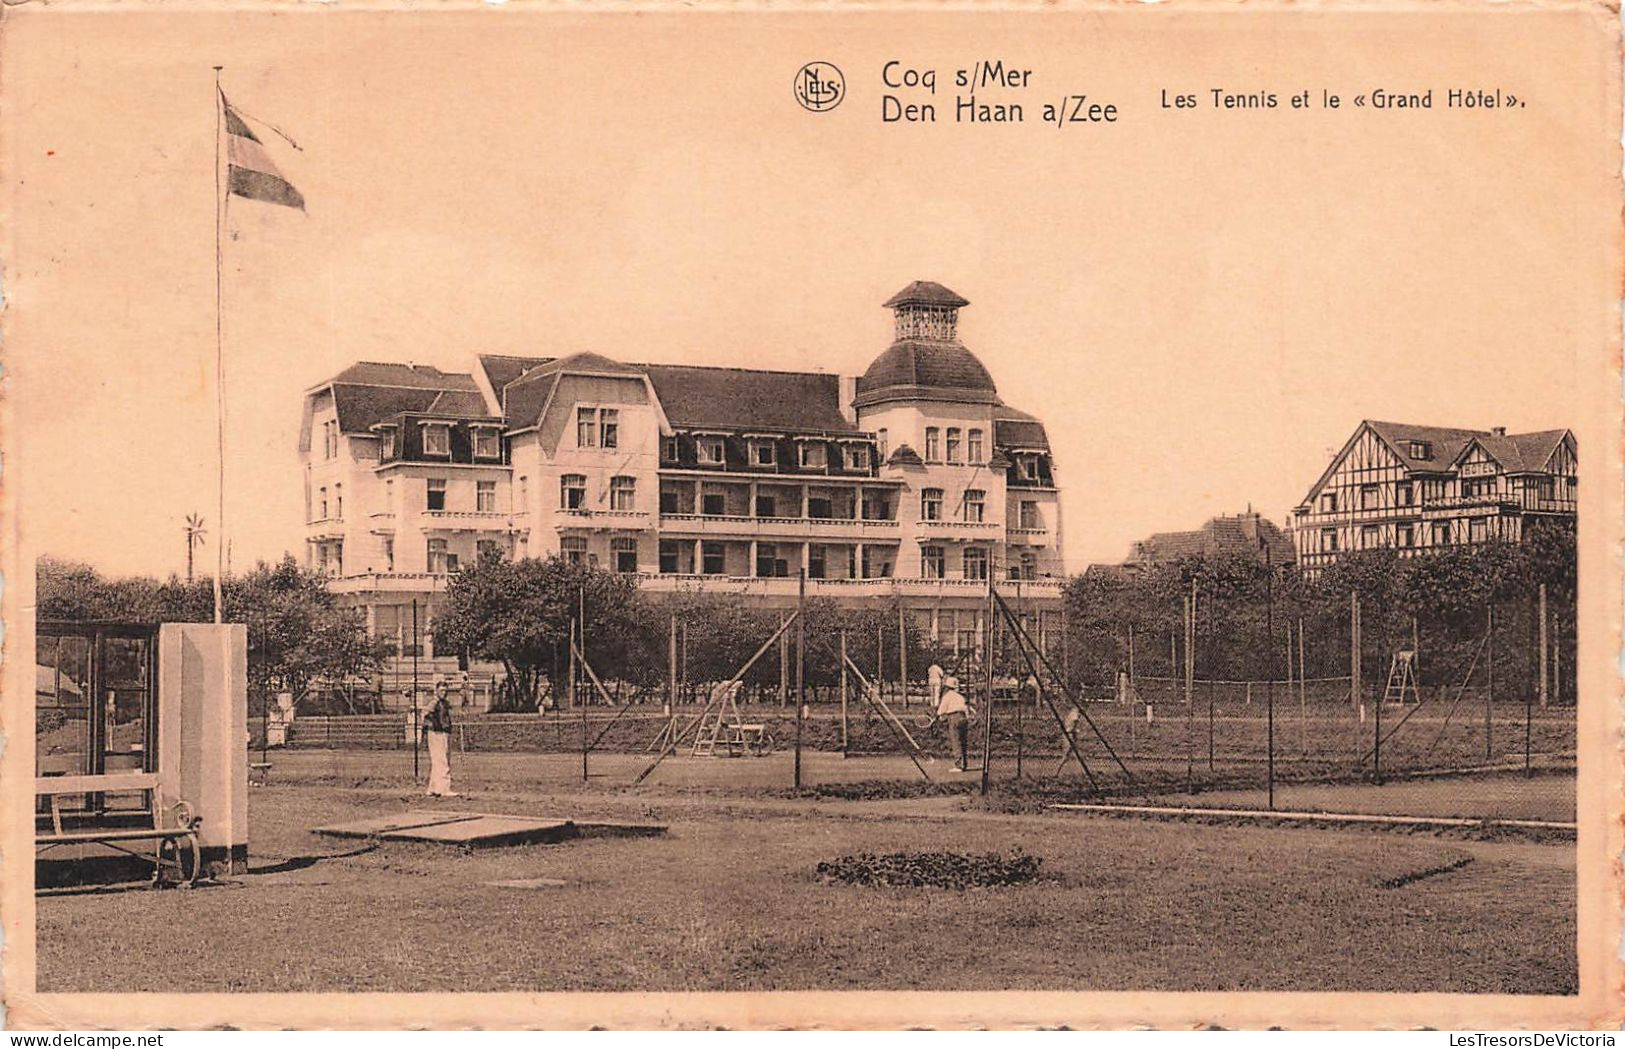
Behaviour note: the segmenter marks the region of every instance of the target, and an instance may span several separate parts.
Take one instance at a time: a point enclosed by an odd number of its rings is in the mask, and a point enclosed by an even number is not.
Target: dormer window
[[[772,467],[776,465],[776,444],[770,439],[753,439],[750,445],[751,464],[758,467]]]
[[[724,461],[724,441],[721,436],[711,435],[701,435],[696,440],[697,459],[699,463],[709,465],[721,465]]]
[[[661,439],[661,456],[663,462],[674,463],[679,460],[679,444],[676,436],[668,436]]]
[[[323,423],[324,453],[326,459],[336,458],[338,453],[338,439],[339,433],[337,420],[328,420]]]
[[[500,435],[498,429],[482,426],[473,428],[474,447],[472,452],[477,459],[501,459]]]
[[[1015,463],[1018,475],[1022,479],[1032,481],[1038,479],[1038,457],[1034,455],[1018,455]]]
[[[431,423],[423,423],[423,454],[427,456],[450,456],[450,426],[446,423]]]
[[[1430,445],[1427,441],[1411,440],[1409,443],[1408,451],[1411,458],[1425,460],[1431,458],[1431,450]]]
[[[870,450],[867,445],[855,444],[846,445],[846,461],[848,469],[861,470],[867,470],[870,466]]]
[[[799,446],[799,460],[801,468],[812,469],[823,468],[827,466],[827,448],[822,442],[812,441],[802,441]]]

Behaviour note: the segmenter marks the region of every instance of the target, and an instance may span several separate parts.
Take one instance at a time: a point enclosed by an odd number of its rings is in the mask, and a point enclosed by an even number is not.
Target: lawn
[[[605,839],[464,853],[432,846],[362,844],[311,835],[310,827],[424,805],[409,788],[410,755],[377,755],[407,765],[348,770],[317,755],[282,755],[270,785],[251,791],[252,872],[213,888],[42,896],[38,902],[38,972],[41,991],[336,991],[898,989],[1357,990],[1572,993],[1577,985],[1573,845],[1459,841],[1364,831],[1180,825],[1057,814],[1007,814],[958,795],[847,802],[692,790],[703,768],[777,780],[776,759],[676,763],[674,780],[625,791],[622,779],[579,785],[579,766],[511,754],[509,764],[464,763],[459,774],[467,796],[440,804],[463,810],[658,818],[671,826],[665,838]],[[1017,846],[1044,859],[1042,879],[1022,886],[980,890],[880,889],[819,882],[815,864],[854,852],[1008,850]],[[521,878],[555,878],[564,884],[523,890],[488,883]]]

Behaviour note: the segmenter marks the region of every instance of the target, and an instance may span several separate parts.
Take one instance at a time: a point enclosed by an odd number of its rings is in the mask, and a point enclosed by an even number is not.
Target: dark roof
[[[528,374],[507,384],[501,391],[504,416],[510,428],[521,428],[537,425],[541,413],[559,381],[560,373],[556,370]]]
[[[496,354],[482,354],[477,357],[479,366],[484,373],[489,384],[500,400],[503,388],[509,383],[519,378],[525,371],[546,363],[553,358],[547,357],[525,357]]]
[[[1032,448],[1048,450],[1047,434],[1043,425],[1036,420],[996,418],[994,424],[994,442],[996,446],[1004,448]]]
[[[1366,421],[1372,430],[1390,446],[1408,469],[1427,471],[1448,469],[1471,439],[1489,435],[1487,431],[1482,431],[1375,421]],[[1429,445],[1429,455],[1425,458],[1411,456],[1409,445],[1413,441],[1420,441]]]
[[[363,361],[355,363],[329,381],[336,384],[340,383],[442,390],[478,390],[473,378],[469,373],[448,373],[427,365],[414,365]]]
[[[904,443],[899,445],[891,454],[887,461],[887,465],[910,466],[923,466],[924,462],[920,455],[908,444]]]
[[[969,305],[969,301],[937,282],[916,280],[893,296],[883,304],[885,309],[914,304],[959,307]]]
[[[432,389],[416,389],[392,386],[383,387],[333,382],[331,386],[340,431],[352,434],[368,434],[372,426],[391,418],[402,412],[424,412],[444,392]]]
[[[894,343],[874,360],[856,383],[858,404],[873,403],[888,394],[927,393],[949,391],[960,393],[974,391],[978,396],[966,398],[981,401],[996,399],[996,387],[986,367],[963,344],[917,340],[903,340]]]
[[[439,393],[424,411],[428,414],[445,416],[458,419],[473,419],[490,418],[491,414],[483,395],[475,391],[455,390],[446,390]]]
[[[545,361],[525,371],[521,377],[527,378],[566,371],[616,374],[640,377],[643,373],[640,368],[622,363],[593,352],[580,352],[565,357]]]
[[[1475,440],[1508,472],[1538,472],[1543,470],[1568,430],[1552,430],[1525,434],[1480,436]]]
[[[862,433],[841,413],[839,377],[832,374],[657,364],[638,366],[650,378],[669,423],[678,430],[706,427],[728,430],[761,430],[773,432]]]
[[[1295,561],[1295,548],[1288,534],[1273,522],[1255,513],[1214,517],[1197,530],[1155,533],[1147,539],[1135,543],[1128,559],[1129,563],[1173,562],[1188,557],[1248,556],[1262,561],[1264,556],[1258,540],[1263,539],[1273,562],[1279,564]]]

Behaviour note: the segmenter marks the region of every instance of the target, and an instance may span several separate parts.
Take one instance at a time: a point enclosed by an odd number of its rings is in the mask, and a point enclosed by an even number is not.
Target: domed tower
[[[914,281],[883,304],[894,311],[894,341],[857,380],[853,405],[860,411],[899,401],[947,401],[977,404],[998,403],[996,386],[984,365],[958,340],[957,317],[960,308],[969,305],[967,300],[937,282]]]

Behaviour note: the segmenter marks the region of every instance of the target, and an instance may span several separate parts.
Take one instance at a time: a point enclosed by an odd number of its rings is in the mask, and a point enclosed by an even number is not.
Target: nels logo
[[[834,109],[845,97],[844,76],[836,66],[828,62],[814,61],[804,65],[797,73],[794,88],[795,97],[801,106],[812,112],[822,112]]]

